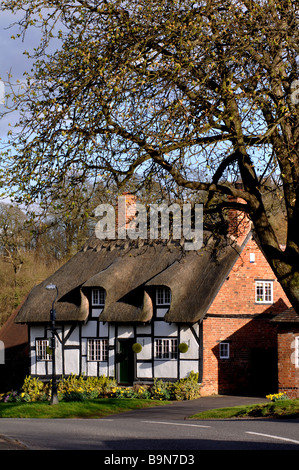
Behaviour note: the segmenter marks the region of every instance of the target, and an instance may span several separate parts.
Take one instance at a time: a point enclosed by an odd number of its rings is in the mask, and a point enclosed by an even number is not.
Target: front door
[[[134,353],[132,347],[134,343],[134,339],[122,339],[118,341],[117,367],[118,375],[118,382],[121,384],[132,384],[134,377]]]

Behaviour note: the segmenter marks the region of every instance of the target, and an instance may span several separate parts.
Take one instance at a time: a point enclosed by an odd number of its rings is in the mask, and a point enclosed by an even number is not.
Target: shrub
[[[154,379],[154,384],[151,386],[136,384],[132,387],[121,387],[117,386],[115,381],[105,376],[95,377],[87,377],[72,375],[66,378],[61,378],[58,382],[58,392],[59,400],[68,401],[81,401],[103,397],[128,398],[132,398],[160,400],[191,400],[200,396],[200,384],[198,384],[198,374],[191,371],[188,377],[180,380],[174,383],[165,382],[161,379]],[[24,383],[20,392],[13,391],[0,395],[0,401],[10,402],[23,401],[42,401],[49,400],[51,395],[51,382],[45,383],[38,378],[29,377],[25,378]],[[282,395],[287,398],[284,394],[277,394],[275,395],[268,395],[267,398],[273,397],[272,400],[279,399],[283,399],[278,395]]]
[[[137,398],[144,399],[149,399],[151,396],[151,394],[148,388],[142,385],[135,385],[134,387],[135,393],[136,391]]]
[[[95,399],[95,398],[108,396],[112,388],[116,385],[115,381],[108,378],[104,376],[96,377],[89,377],[85,378],[81,376],[72,375],[59,381],[58,388],[58,392],[63,400],[70,401],[72,400],[72,397],[77,401],[84,399]]]
[[[179,346],[179,351],[182,353],[186,353],[188,350],[188,345],[185,343],[180,343]]]
[[[50,395],[51,387],[51,383],[45,383],[38,378],[34,378],[30,376],[26,376],[23,384],[21,389],[24,394],[27,398],[27,401],[45,401],[49,399]]]
[[[112,393],[113,397],[118,398],[124,399],[125,398],[136,398],[138,397],[136,392],[135,392],[133,388],[129,387],[116,387],[112,389]]]
[[[173,385],[173,398],[176,400],[190,400],[195,399],[200,397],[200,385],[198,382],[198,373],[194,373],[194,371],[191,371],[188,377],[181,379]]]
[[[172,391],[172,384],[164,382],[160,379],[154,379],[154,384],[151,388],[150,393],[151,391],[151,398],[157,400],[169,400],[171,399]]]
[[[133,351],[136,353],[137,353],[141,352],[142,348],[141,344],[139,343],[134,343],[132,347]]]

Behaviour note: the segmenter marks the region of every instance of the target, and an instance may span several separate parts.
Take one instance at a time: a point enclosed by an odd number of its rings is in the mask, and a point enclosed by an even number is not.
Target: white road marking
[[[267,434],[252,432],[246,432],[247,434],[251,434],[259,436],[268,437],[268,438],[281,440],[294,443],[297,444],[299,444],[299,441],[282,437],[278,436],[271,435]]]
[[[184,426],[195,427],[206,428],[210,428],[210,426],[199,425],[191,424],[179,423],[169,422],[151,421],[143,421],[141,422],[155,424],[160,424],[176,426]]]

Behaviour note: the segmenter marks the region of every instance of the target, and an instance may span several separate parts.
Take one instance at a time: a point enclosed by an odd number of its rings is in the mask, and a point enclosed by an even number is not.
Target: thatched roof
[[[19,323],[40,323],[49,322],[50,311],[55,295],[44,288],[51,283],[57,285],[59,293],[55,307],[58,322],[86,322],[90,312],[89,298],[91,288],[100,287],[106,290],[105,307],[99,318],[100,321],[118,322],[147,322],[153,317],[152,292],[154,286],[168,286],[171,290],[172,297],[170,309],[165,318],[168,322],[196,322],[203,317],[239,255],[241,248],[237,245],[229,245],[219,250],[211,240],[198,251],[184,252],[184,244],[179,241],[126,240],[104,241],[93,237],[83,248],[55,273],[31,291],[15,321]]]

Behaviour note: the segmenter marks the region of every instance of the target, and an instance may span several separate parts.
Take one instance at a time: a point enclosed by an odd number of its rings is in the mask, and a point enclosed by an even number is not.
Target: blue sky
[[[18,80],[22,81],[24,71],[30,71],[31,67],[30,61],[28,59],[24,54],[24,50],[31,50],[36,44],[38,40],[39,32],[33,28],[25,37],[23,42],[21,38],[11,39],[12,35],[16,36],[19,31],[18,25],[10,27],[17,18],[17,17],[8,12],[1,12],[0,17],[0,77],[3,81],[7,81],[10,73],[11,75],[11,80],[13,84]],[[5,115],[0,121],[0,136],[3,137],[9,129],[8,123],[16,122],[17,118],[16,112],[15,114]],[[4,104],[0,103],[0,112],[3,113],[6,109]],[[5,92],[9,93],[8,85],[5,85]]]

